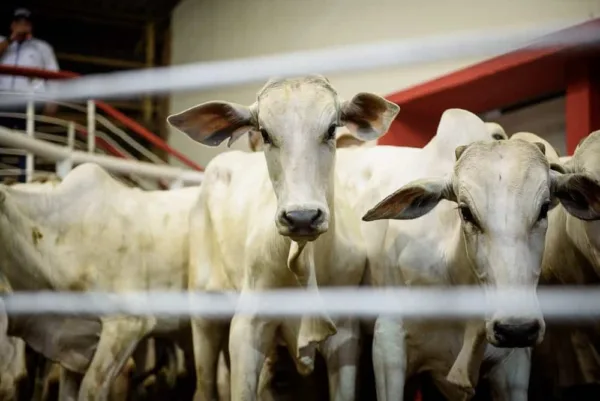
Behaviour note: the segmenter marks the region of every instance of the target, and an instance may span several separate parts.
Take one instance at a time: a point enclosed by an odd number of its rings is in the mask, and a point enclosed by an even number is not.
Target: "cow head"
[[[332,198],[337,126],[346,126],[354,135],[363,140],[373,140],[384,134],[399,111],[398,106],[372,93],[360,93],[346,101],[341,100],[327,79],[320,76],[271,80],[259,91],[256,102],[250,106],[218,101],[204,103],[167,118],[170,124],[202,144],[216,146],[226,139],[231,143],[246,133],[254,132],[260,134],[270,177],[278,202],[275,222],[280,234],[296,240],[314,240],[328,229],[330,216],[329,203]]]
[[[366,221],[385,219],[414,219],[429,213],[443,199],[456,204],[456,216],[461,228],[457,232],[457,249],[463,249],[462,266],[474,271],[481,282],[488,290],[518,287],[526,289],[527,301],[533,301],[534,308],[525,314],[515,313],[514,306],[500,307],[486,319],[486,331],[488,342],[499,347],[527,347],[542,341],[545,325],[534,295],[540,273],[548,221],[548,212],[554,204],[553,200],[558,199],[570,213],[580,218],[600,218],[600,186],[580,174],[562,174],[560,166],[550,165],[544,155],[544,144],[516,140],[480,141],[456,149],[456,161],[453,173],[447,177],[429,178],[415,181],[406,185],[379,203],[362,218]]]
[[[518,139],[524,140],[528,142],[534,143],[538,142],[544,144],[545,154],[546,157],[550,163],[560,164],[560,157],[557,149],[546,140],[539,136],[530,132],[521,131],[514,134],[510,137],[511,140]]]

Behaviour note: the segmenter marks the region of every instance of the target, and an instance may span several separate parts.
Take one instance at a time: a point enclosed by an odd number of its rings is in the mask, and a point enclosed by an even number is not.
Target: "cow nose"
[[[515,348],[520,347],[528,347],[534,345],[540,332],[541,326],[538,320],[531,320],[533,321],[515,322],[508,323],[500,322],[495,322],[493,326],[494,335],[498,344],[497,347]]]
[[[292,231],[297,230],[311,230],[315,228],[323,219],[323,212],[319,209],[309,209],[305,210],[286,211],[282,215],[282,220]]]

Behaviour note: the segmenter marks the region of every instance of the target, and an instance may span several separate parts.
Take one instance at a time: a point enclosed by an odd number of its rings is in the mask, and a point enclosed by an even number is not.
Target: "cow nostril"
[[[541,328],[539,321],[535,320],[535,321],[519,323],[503,323],[495,322],[493,326],[494,334],[499,341],[528,341],[537,336]]]
[[[533,322],[525,324],[524,324],[522,329],[525,336],[528,337],[536,336],[540,329],[540,325],[538,321],[533,321]]]
[[[283,212],[281,218],[282,222],[289,226],[289,227],[293,227],[294,225],[293,219],[291,218],[287,212]]]
[[[316,224],[322,219],[323,213],[320,209],[310,209],[308,210],[298,210],[286,212],[282,213],[282,222],[288,226],[293,229],[313,229]]]
[[[494,333],[497,337],[505,337],[507,333],[507,331],[505,327],[499,323],[497,322],[496,321],[493,325],[493,329]]]
[[[321,219],[323,212],[319,209],[317,209],[315,214],[313,218],[312,219],[311,223],[313,223],[313,224],[317,222]]]

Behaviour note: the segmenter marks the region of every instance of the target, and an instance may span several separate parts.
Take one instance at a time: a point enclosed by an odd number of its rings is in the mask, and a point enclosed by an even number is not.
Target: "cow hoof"
[[[475,393],[474,387],[470,381],[467,377],[463,377],[459,375],[452,375],[452,371],[446,378],[448,382],[456,386],[461,390],[466,393],[466,395],[472,397]]]

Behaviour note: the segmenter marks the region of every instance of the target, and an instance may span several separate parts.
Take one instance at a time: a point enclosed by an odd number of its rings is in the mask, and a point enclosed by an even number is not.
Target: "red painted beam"
[[[2,74],[24,76],[28,77],[37,78],[42,77],[46,79],[68,79],[80,77],[80,75],[76,73],[68,71],[52,71],[41,69],[35,68],[23,67],[11,65],[2,65],[0,69]]]
[[[397,93],[388,96],[387,99],[401,106],[407,104],[424,103],[433,98],[458,90],[470,89],[475,86],[481,91],[481,87],[476,83],[481,80],[492,79],[506,72],[522,66],[537,62],[553,55],[557,52],[554,48],[545,50],[529,51],[519,51],[500,56],[456,71],[452,73],[412,87]]]
[[[387,99],[400,105],[401,110],[397,118],[398,122],[378,143],[391,145],[414,146],[418,143],[426,143],[435,133],[435,128],[431,128],[432,120],[436,126],[444,110],[451,108],[461,108],[480,113],[512,105],[519,102],[564,90],[567,85],[567,63],[582,52],[600,54],[600,48],[595,40],[600,37],[600,19],[596,19],[558,32],[541,39],[536,48],[526,48],[496,57],[441,77],[387,96]],[[586,41],[582,46],[581,40]]]
[[[414,147],[423,147],[435,135],[440,118],[435,119],[428,116],[417,113],[412,113],[401,110],[397,118],[392,123],[388,131],[377,143],[383,145]]]
[[[568,155],[572,155],[576,147],[581,140],[592,132],[600,129],[600,77],[597,75],[600,70],[600,60],[580,59],[571,61],[568,69],[567,82],[567,89],[565,110],[566,130],[566,146]]]

